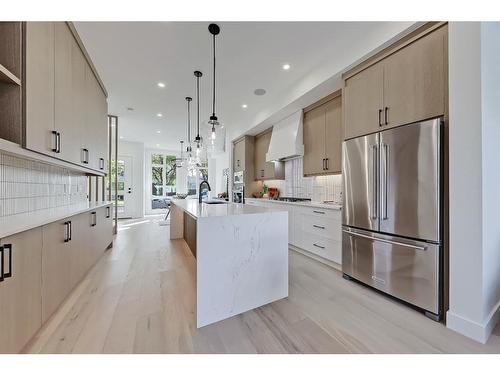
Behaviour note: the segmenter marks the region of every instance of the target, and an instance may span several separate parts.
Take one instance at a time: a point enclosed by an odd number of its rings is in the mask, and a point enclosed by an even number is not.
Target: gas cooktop
[[[280,197],[276,199],[280,201],[291,202],[300,202],[311,201],[311,199],[309,198],[305,198],[287,197]]]

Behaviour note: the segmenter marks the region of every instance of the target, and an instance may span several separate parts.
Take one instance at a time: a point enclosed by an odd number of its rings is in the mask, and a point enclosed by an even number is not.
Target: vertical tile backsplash
[[[342,175],[333,175],[310,177],[303,177],[303,158],[297,158],[285,162],[285,181],[275,180],[266,182],[267,186],[277,187],[280,191],[280,196],[286,196],[312,199],[314,201],[333,201],[340,204],[342,200]]]
[[[0,217],[12,215],[84,202],[87,200],[87,176],[71,171],[65,168],[0,153]]]

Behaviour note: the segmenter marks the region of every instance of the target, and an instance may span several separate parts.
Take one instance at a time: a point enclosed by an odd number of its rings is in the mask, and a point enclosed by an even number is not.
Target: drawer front
[[[325,237],[304,232],[302,240],[302,248],[310,252],[337,263],[341,264],[342,260],[342,253],[341,242],[335,240],[329,239]]]
[[[342,254],[343,261],[342,271],[346,274],[373,287],[436,314],[440,311],[439,298],[439,258],[440,246],[396,237],[377,235],[376,239],[372,233],[358,230],[354,233],[343,231]]]
[[[302,214],[302,229],[309,234],[318,235],[332,240],[341,241],[341,221],[339,220],[327,217],[322,217],[318,215]]]
[[[340,221],[341,219],[341,211],[339,210],[311,207],[306,207],[302,206],[301,208],[300,206],[300,212],[308,215],[315,216],[319,218],[327,218],[336,219]]]

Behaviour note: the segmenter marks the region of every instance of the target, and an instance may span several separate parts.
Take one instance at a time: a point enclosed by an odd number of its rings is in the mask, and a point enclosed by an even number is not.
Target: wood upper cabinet
[[[344,102],[345,108],[344,112],[345,118],[345,138],[348,139],[361,135],[375,132],[379,130],[379,120],[382,116],[383,101],[384,73],[382,65],[376,64],[364,70],[347,80],[346,79],[344,92],[345,98]]]
[[[371,66],[346,79],[344,92],[345,96],[344,106],[345,122],[344,137],[347,139],[372,133],[385,129],[444,115],[445,106],[447,56],[446,50],[447,38],[447,26],[445,25],[415,40]]]
[[[255,180],[284,179],[284,162],[266,162],[266,155],[268,151],[271,140],[272,132],[272,128],[260,134],[255,137],[254,169],[255,176]]]
[[[303,119],[303,138],[304,146],[303,169],[305,175],[323,174],[324,170],[325,146],[325,139],[324,135],[325,131],[325,109],[323,106],[319,106],[305,113]]]
[[[305,176],[341,173],[342,141],[342,97],[339,95],[330,100],[304,113],[303,130],[304,146],[303,171]]]
[[[328,173],[342,173],[342,99],[340,95],[325,104],[325,147],[326,169]]]
[[[54,74],[55,40],[55,23],[51,22],[28,22],[26,23],[25,92],[25,122],[26,132],[25,146],[30,149],[47,155],[54,156],[55,154],[53,150],[56,149],[56,136],[52,133],[55,131],[54,118]]]
[[[4,247],[4,272],[12,275],[0,282],[0,353],[17,353],[22,349],[41,326],[42,322],[41,309],[41,265],[42,231],[40,227],[4,238],[0,241],[0,245]],[[11,262],[12,268],[8,267]]]
[[[384,102],[387,109],[387,122],[384,116],[384,128],[393,127],[443,115],[445,111],[445,49],[446,27],[443,27],[418,40],[406,47],[389,56],[384,63]]]

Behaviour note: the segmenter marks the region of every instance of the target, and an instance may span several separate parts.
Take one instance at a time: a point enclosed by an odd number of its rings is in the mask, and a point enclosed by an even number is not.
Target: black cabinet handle
[[[313,210],[314,213],[325,214],[325,212],[321,211]]]
[[[1,263],[0,276],[0,281],[4,281],[4,279],[12,277],[13,272],[12,265],[12,244],[5,244],[0,247],[1,251],[1,255],[0,259]],[[4,265],[4,263],[5,251],[8,250],[8,260],[9,272],[5,272]]]
[[[60,133],[54,130],[52,133],[54,136],[54,148],[52,148],[52,151],[56,153],[60,153],[61,149],[61,140]]]
[[[389,124],[388,119],[388,112],[389,108],[387,107],[386,106],[384,112],[385,121],[385,125],[388,125]]]
[[[88,149],[84,148],[82,150],[82,163],[84,164],[88,164],[89,160],[89,153]]]
[[[69,223],[69,241],[73,240],[72,239],[72,221],[67,222]]]
[[[322,170],[325,170],[325,160],[323,157],[322,162]]]
[[[92,220],[91,226],[93,227],[96,226],[97,222],[96,212],[92,212],[91,214],[93,219]]]
[[[69,231],[69,221],[67,221],[65,222],[64,223],[65,236],[64,241],[65,243],[69,242],[70,238]]]
[[[313,247],[314,246],[321,249],[325,249],[325,247],[317,244],[315,243],[313,243]]]
[[[110,208],[108,205],[106,208],[106,218],[110,218]]]
[[[326,167],[325,170],[328,170],[329,168],[329,158],[327,158],[325,159],[326,163]]]
[[[104,166],[105,162],[104,164],[104,160],[105,159],[101,158],[99,160],[100,169],[103,170],[104,170]]]
[[[325,227],[324,226],[314,225],[312,226],[319,229],[325,229]]]
[[[0,282],[4,281],[4,246],[0,246]]]
[[[378,112],[378,122],[380,128],[382,125],[381,114],[382,116],[382,109],[379,109]]]

